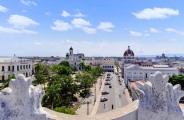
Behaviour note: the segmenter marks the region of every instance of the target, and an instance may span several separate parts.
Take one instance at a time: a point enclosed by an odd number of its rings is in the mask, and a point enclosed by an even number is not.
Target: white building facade
[[[85,59],[85,64],[89,64],[93,66],[95,66],[99,65],[103,68],[105,72],[114,72],[114,66],[115,68],[114,62],[115,62],[114,58],[110,57],[102,58],[104,57],[99,58],[95,57],[97,58],[93,57],[90,57]]]
[[[148,80],[150,75],[156,73],[154,72],[159,71],[164,75],[166,75],[171,76],[175,74],[176,75],[180,74],[179,73],[179,70],[176,68],[171,68],[166,65],[154,65],[151,67],[142,67],[137,65],[131,64],[132,65],[128,65],[124,66],[124,81],[127,86],[129,80],[130,81],[137,81],[142,80],[146,81]]]
[[[16,76],[19,74],[23,74],[27,77],[32,75],[32,61],[30,60],[24,59],[20,59],[15,55],[11,58],[0,58],[0,82],[4,82],[4,80],[8,79],[9,74],[10,75],[14,75],[13,74]]]

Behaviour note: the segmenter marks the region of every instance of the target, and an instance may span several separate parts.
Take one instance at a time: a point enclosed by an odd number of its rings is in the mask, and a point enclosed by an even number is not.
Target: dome
[[[73,50],[73,48],[71,46],[69,50]]]
[[[124,52],[124,56],[130,56],[128,55],[133,56],[134,56],[134,52],[130,49],[130,46],[128,46],[128,49]]]

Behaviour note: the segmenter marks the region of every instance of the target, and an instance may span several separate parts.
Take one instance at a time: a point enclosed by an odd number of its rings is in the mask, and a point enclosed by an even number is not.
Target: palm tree
[[[90,71],[91,69],[91,65],[86,65],[84,68],[85,71]]]
[[[36,63],[35,66],[35,73],[38,72],[43,69],[43,65],[40,63]]]
[[[85,64],[83,60],[79,63],[80,68],[81,66],[82,72],[85,66]]]
[[[49,87],[47,87],[45,96],[46,98],[45,102],[50,105],[51,105],[51,107],[52,111],[56,102],[61,101],[60,89],[61,85],[62,84],[54,84]]]

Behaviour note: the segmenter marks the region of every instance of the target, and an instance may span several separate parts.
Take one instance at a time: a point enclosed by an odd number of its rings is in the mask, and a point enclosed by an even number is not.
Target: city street
[[[111,77],[113,77],[110,81],[106,81],[110,83],[111,83],[112,88],[109,88],[109,85],[105,85],[103,91],[108,91],[109,93],[110,94],[103,95],[101,96],[107,98],[108,100],[109,101],[101,102],[100,102],[98,107],[97,114],[107,112],[112,110],[118,108],[122,107],[128,104],[128,99],[126,98],[130,96],[126,96],[124,91],[125,87],[124,86],[124,82],[122,82],[122,85],[119,84],[118,77],[116,74],[110,73],[111,75]],[[107,77],[107,72],[106,75]],[[105,108],[104,106],[105,104]]]

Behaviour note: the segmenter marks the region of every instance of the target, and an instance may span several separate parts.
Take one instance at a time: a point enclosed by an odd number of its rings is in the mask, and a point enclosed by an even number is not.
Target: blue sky
[[[75,53],[83,53],[87,56],[122,56],[128,45],[133,50],[135,55],[161,55],[162,53],[169,54],[183,54],[184,48],[184,1],[182,0],[159,0],[150,1],[146,0],[79,0],[74,2],[74,0],[0,0],[0,38],[1,45],[0,56],[11,56],[15,54],[18,56],[65,56],[71,46],[73,47]]]

